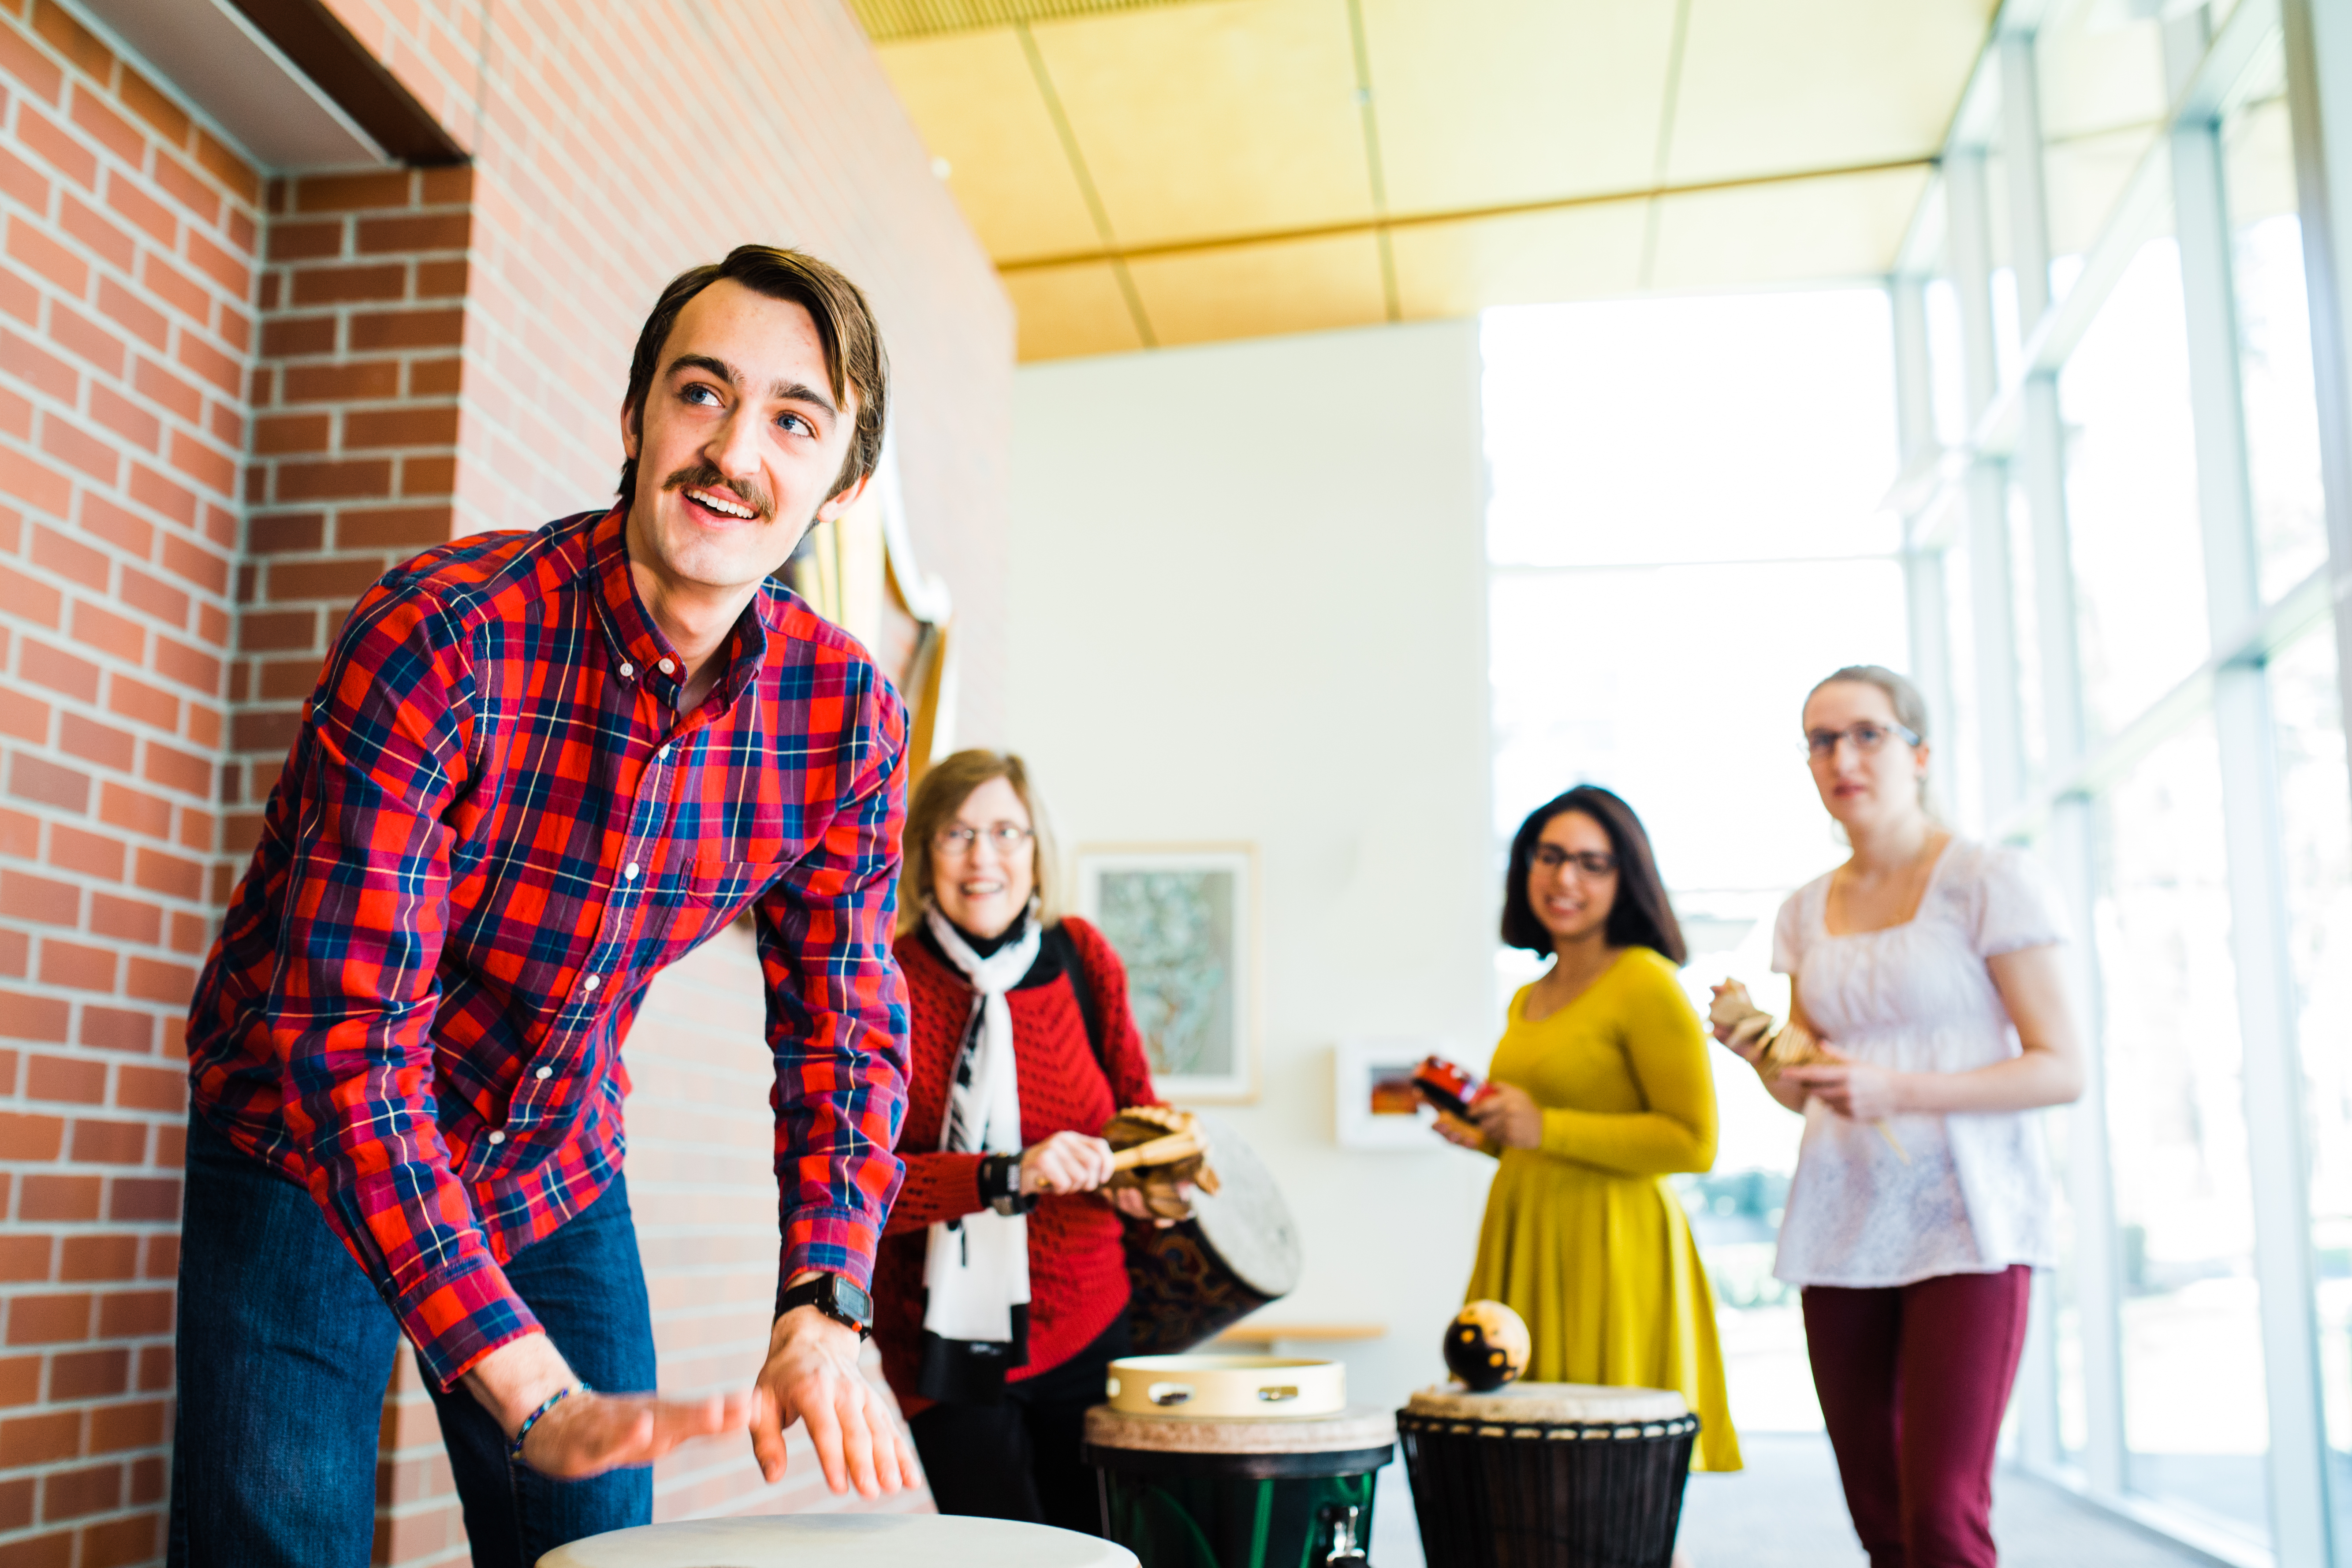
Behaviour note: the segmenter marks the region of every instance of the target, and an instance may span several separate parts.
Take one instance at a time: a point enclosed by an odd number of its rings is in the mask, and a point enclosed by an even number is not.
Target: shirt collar
[[[684,662],[656,626],[635,590],[625,538],[625,508],[617,504],[588,530],[585,569],[597,584],[596,600],[614,675],[625,682],[645,685],[674,708]],[[770,619],[778,614],[764,587],[743,611],[717,656],[724,662],[724,672],[708,700],[730,709],[760,673],[767,648]]]

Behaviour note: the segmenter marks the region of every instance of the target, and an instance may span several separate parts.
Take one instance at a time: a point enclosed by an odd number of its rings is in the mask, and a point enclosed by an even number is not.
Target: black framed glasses
[[[1003,856],[1011,857],[1034,837],[1032,828],[1008,822],[997,822],[983,828],[960,824],[940,830],[934,837],[935,850],[945,858],[961,858],[970,855],[977,842],[985,839]]]
[[[1808,754],[1811,759],[1823,760],[1832,756],[1840,741],[1849,742],[1860,753],[1870,754],[1879,752],[1890,738],[1898,738],[1913,748],[1920,746],[1922,739],[1916,731],[1900,724],[1886,725],[1864,721],[1841,729],[1819,729],[1808,731],[1805,737]]]
[[[1617,870],[1619,862],[1614,855],[1592,851],[1570,853],[1550,844],[1538,844],[1533,853],[1534,863],[1547,869],[1557,870],[1572,863],[1585,876],[1599,878],[1612,875]]]

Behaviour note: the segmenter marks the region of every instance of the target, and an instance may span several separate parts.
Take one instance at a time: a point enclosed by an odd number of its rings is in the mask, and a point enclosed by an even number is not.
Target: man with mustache
[[[882,449],[887,365],[866,298],[833,267],[798,252],[749,245],[671,283],[641,331],[623,405],[620,503],[527,532],[472,535],[392,571],[357,604],[327,661],[193,1004],[187,1044],[193,1099],[180,1275],[171,1562],[318,1568],[370,1562],[380,1403],[404,1333],[431,1386],[477,1564],[527,1565],[561,1542],[650,1520],[652,1461],[689,1437],[743,1428],[770,1482],[784,1472],[783,1428],[803,1420],[831,1489],[876,1496],[917,1480],[887,1406],[856,1370],[875,1247],[902,1174],[892,1151],[903,1107],[908,1005],[889,948],[904,800],[904,710],[860,647],[772,581],[808,527],[856,503]],[[623,1166],[624,1039],[652,975],[750,909],[767,993],[782,1247],[776,1319],[752,1388],[698,1400],[662,1397]]]

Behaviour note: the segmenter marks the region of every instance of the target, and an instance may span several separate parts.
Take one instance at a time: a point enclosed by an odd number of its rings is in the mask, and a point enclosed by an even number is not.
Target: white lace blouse
[[[1889,1121],[1907,1163],[1872,1122],[1843,1119],[1817,1100],[1808,1104],[1800,1156],[1781,1225],[1775,1276],[1790,1284],[1887,1288],[1937,1276],[2055,1264],[2052,1183],[2037,1112],[1900,1115]],[[1832,934],[1824,924],[1829,875],[1805,885],[1782,905],[1776,922],[1773,968],[1789,975],[1815,1031],[1839,1053],[1899,1071],[1963,1072],[2017,1056],[2022,1048],[1984,962],[1991,956],[2061,942],[2064,929],[2056,885],[2041,864],[2014,847],[1980,846],[1954,837],[1940,854],[1913,920],[1874,931]]]

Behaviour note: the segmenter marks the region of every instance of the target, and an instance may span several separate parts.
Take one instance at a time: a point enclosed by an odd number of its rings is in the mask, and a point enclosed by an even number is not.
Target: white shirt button
[[[601,983],[600,976],[594,973],[589,973],[584,978],[583,984],[584,989],[591,992],[594,991]]]
[[[494,1146],[502,1144],[506,1139],[506,1134],[501,1131],[493,1131],[488,1134],[488,1142]]]
[[[633,880],[638,877],[641,868],[635,863],[632,862],[625,866],[623,873],[625,879]]]
[[[674,672],[675,668],[674,661],[666,658],[659,661],[659,668],[666,674]]]
[[[670,745],[665,744],[657,751],[657,760],[667,761],[669,756],[671,749]]]
[[[633,664],[625,661],[620,667],[619,672],[624,679],[633,678],[635,672]]]
[[[542,1066],[537,1069],[534,1076],[538,1079],[543,1081],[551,1078],[553,1070],[551,1067]]]

